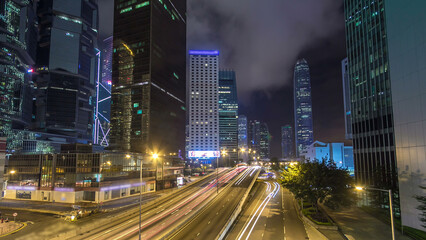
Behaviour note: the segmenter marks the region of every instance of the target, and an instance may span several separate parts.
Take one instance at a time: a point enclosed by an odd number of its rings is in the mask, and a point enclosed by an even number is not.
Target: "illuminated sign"
[[[215,50],[211,51],[207,50],[190,50],[189,53],[191,55],[219,55],[219,51]]]
[[[25,190],[32,191],[36,190],[36,187],[28,186],[7,186],[7,189],[14,190]]]
[[[216,158],[220,157],[220,151],[189,151],[188,156],[190,158]]]
[[[184,185],[183,177],[177,177],[177,185],[180,186]]]

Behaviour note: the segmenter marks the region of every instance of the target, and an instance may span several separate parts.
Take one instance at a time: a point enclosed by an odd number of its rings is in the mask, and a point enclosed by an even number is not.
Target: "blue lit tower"
[[[310,78],[309,67],[307,62],[305,59],[297,60],[294,70],[294,106],[295,128],[296,157],[301,157],[306,147],[313,143],[313,131],[312,108],[311,91]]]
[[[236,82],[236,76],[235,71],[229,70],[220,70],[219,73],[219,135],[219,141],[220,149],[227,152],[228,156],[225,156],[225,159],[231,161],[236,161],[238,158],[238,152],[236,151],[238,147],[238,104]],[[225,161],[225,163],[231,163],[226,161]]]
[[[105,146],[109,146],[110,119],[111,103],[111,96],[112,74],[112,62],[113,40],[112,36],[111,36],[103,40],[103,47],[102,54],[98,52],[97,56],[101,54],[102,64],[102,73],[101,78],[97,78],[96,89],[96,96],[95,117],[94,132],[93,136],[94,138],[93,143]]]
[[[35,3],[32,1],[20,1],[6,0],[0,2],[0,60],[0,137],[7,137],[8,145],[9,150],[14,150],[16,146],[12,146],[13,138],[20,130],[29,128],[32,122],[33,88],[32,75],[34,71],[35,58],[37,42],[37,32],[35,8]]]
[[[78,138],[85,142],[92,141],[92,136],[94,117],[95,88],[98,77],[99,56],[97,48],[98,26],[98,11],[97,0],[77,0],[73,1],[51,0],[38,2],[38,9],[40,37],[38,42],[37,57],[37,95],[36,104],[37,110],[36,127],[39,131],[64,135]]]

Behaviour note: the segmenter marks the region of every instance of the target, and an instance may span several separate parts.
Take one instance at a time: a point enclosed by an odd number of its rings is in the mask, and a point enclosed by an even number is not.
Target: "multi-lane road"
[[[141,230],[142,239],[158,239],[167,237],[167,235],[173,233],[177,226],[182,225],[192,217],[209,202],[209,200],[215,196],[217,189],[216,175],[212,175],[203,180],[198,184],[187,187],[185,191],[173,195],[165,199],[156,200],[152,207],[146,207],[142,213],[142,226]],[[136,214],[118,219],[111,219],[111,223],[79,236],[71,239],[111,239],[115,240],[122,239],[138,239],[139,235],[139,215]],[[230,181],[241,173],[246,168],[237,168],[229,171],[222,171],[219,175],[218,181],[220,186],[223,187]]]
[[[214,239],[218,236],[222,229],[226,224],[243,197],[259,169],[255,167],[246,170],[228,187],[225,189],[214,199],[198,214],[167,239],[179,240],[186,239]]]
[[[307,239],[307,237],[304,226],[300,219],[298,217],[297,212],[294,206],[294,200],[292,195],[286,189],[282,189],[280,185],[275,181],[258,181],[252,191],[252,196],[237,222],[228,234],[226,239],[230,240],[267,239],[273,239],[296,240]]]

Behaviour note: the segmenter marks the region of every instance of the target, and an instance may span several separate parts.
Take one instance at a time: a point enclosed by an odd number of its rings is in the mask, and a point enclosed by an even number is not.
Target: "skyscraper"
[[[295,128],[296,158],[302,156],[304,151],[309,145],[313,143],[313,131],[312,108],[311,91],[310,78],[309,67],[305,58],[297,61],[294,71],[294,106]]]
[[[189,135],[188,157],[193,158],[202,158],[211,159],[219,156],[219,118],[218,114],[219,106],[219,59],[219,51],[211,51],[189,50],[189,72],[190,76],[189,79],[190,83],[189,92],[190,96],[189,105],[189,115],[188,119],[189,125],[188,131]]]
[[[293,141],[293,133],[292,128],[290,125],[286,125],[281,127],[281,140],[282,154],[282,158],[289,158],[294,157],[294,153],[293,148],[294,150]]]
[[[391,86],[390,80],[388,46],[384,7],[384,0],[376,1],[345,1],[346,37],[347,46],[349,87],[351,96],[351,115],[353,135],[355,174],[356,181],[360,184],[392,187],[397,188],[395,147],[394,140],[394,131]],[[370,34],[363,34],[367,29]]]
[[[36,105],[37,109],[36,128],[41,131],[71,136],[90,141],[92,136],[93,121],[94,93],[95,86],[98,75],[98,59],[96,47],[98,31],[98,8],[95,0],[82,0],[72,1],[53,0],[49,1],[39,1],[37,11],[39,18],[40,39],[38,44],[37,57],[37,96]]]
[[[396,154],[396,158],[390,164],[397,164],[399,192],[402,225],[424,230],[424,224],[420,219],[424,213],[416,208],[421,204],[413,196],[425,196],[424,190],[418,186],[425,186],[424,177],[426,173],[426,143],[425,139],[426,133],[426,89],[425,72],[426,61],[425,57],[426,41],[422,36],[426,36],[426,16],[423,11],[426,7],[426,2],[421,0],[411,1],[396,1],[386,0],[384,6],[386,18],[383,15],[382,6],[375,4],[369,15],[374,18],[386,19],[387,46],[389,59],[388,71],[392,93],[393,121]],[[374,61],[375,71],[381,72],[386,70],[385,61]],[[387,149],[392,148],[390,136],[388,136],[389,140]],[[377,49],[374,53],[374,57],[380,53]],[[384,100],[381,91],[377,93]]]
[[[113,44],[113,40],[112,36],[111,36],[103,40],[103,51],[97,54],[100,55],[102,62],[101,77],[97,79],[96,86],[96,95],[95,116],[94,135],[94,139],[93,143],[105,146],[109,145],[110,122],[111,104],[111,96],[112,74],[112,64]]]
[[[247,118],[245,115],[239,115],[238,118],[238,148],[240,149],[245,148],[243,149],[247,149],[248,145],[248,138],[247,134],[248,129]]]
[[[186,1],[146,1],[138,0],[132,1],[116,0],[114,4],[113,62],[112,67],[112,97],[110,147],[115,150],[138,152],[149,154],[156,152],[167,154],[176,154],[185,147],[185,141],[186,59]]]
[[[219,146],[222,151],[226,151],[228,155],[229,160],[236,161],[238,157],[238,152],[236,151],[238,148],[238,104],[236,82],[236,76],[234,71],[230,70],[220,70],[219,73],[219,129]]]
[[[33,89],[32,74],[34,71],[35,58],[37,42],[37,30],[35,10],[35,6],[33,1],[18,1],[6,0],[1,2],[0,11],[0,25],[2,29],[0,36],[0,52],[1,56],[0,69],[0,137],[10,137],[14,135],[13,129],[24,129],[30,126],[32,119],[32,107]]]
[[[345,138],[348,139],[352,139],[352,132],[351,111],[350,89],[348,73],[348,58],[345,58],[341,63],[342,74],[343,92],[344,107],[345,121]]]
[[[264,123],[264,122],[260,124],[259,132],[260,131],[259,136],[260,134],[259,149],[259,153],[260,159],[264,159],[265,160],[270,159],[270,141],[271,139],[269,129],[267,123]]]
[[[261,139],[260,132],[261,127],[260,126],[261,124],[262,123],[257,120],[250,120],[248,126],[248,132],[247,137],[248,135],[248,146],[252,151],[256,151],[256,153],[260,153],[260,143]]]

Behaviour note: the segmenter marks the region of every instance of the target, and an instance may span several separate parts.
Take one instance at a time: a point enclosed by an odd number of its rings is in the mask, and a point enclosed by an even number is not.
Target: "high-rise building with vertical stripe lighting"
[[[312,110],[311,89],[309,67],[307,62],[305,59],[297,60],[294,70],[294,106],[295,128],[296,157],[301,157],[308,146],[313,143],[313,127]]]

